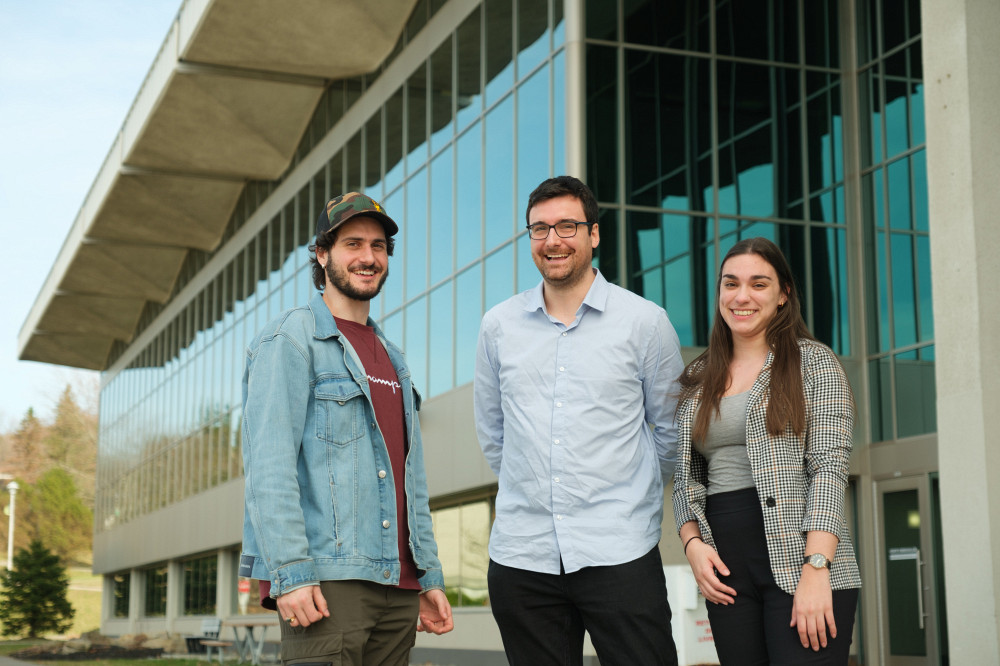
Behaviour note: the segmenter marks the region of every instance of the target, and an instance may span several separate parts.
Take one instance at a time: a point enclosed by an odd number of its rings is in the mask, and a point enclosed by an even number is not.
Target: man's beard
[[[350,281],[350,275],[348,271],[338,266],[334,266],[332,261],[328,261],[325,270],[328,279],[332,286],[349,298],[358,301],[368,301],[377,296],[388,276],[388,267],[382,272],[381,277],[375,285],[366,290],[355,287]],[[364,268],[376,268],[373,266]]]

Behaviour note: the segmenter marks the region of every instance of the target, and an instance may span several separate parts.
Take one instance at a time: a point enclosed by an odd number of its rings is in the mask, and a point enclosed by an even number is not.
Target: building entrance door
[[[932,492],[930,477],[919,476],[894,479],[876,482],[876,499],[878,506],[879,527],[880,606],[880,632],[883,664],[899,666],[909,666],[939,664],[941,648],[938,623],[942,620],[938,612],[936,584],[934,540],[934,516],[938,515],[936,494]]]

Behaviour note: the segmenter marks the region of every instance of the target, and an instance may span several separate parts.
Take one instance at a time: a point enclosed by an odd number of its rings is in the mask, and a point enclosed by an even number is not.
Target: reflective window
[[[550,125],[549,98],[550,84],[548,67],[543,67],[517,88],[517,186],[514,198],[515,205],[515,216],[519,218],[514,226],[520,227],[520,216],[516,206],[525,206],[530,192],[551,173],[549,164],[550,148]],[[487,118],[487,131],[490,131],[490,118]],[[494,162],[490,161],[491,171]]]
[[[167,566],[162,566],[143,569],[144,584],[144,616],[149,617],[160,617],[166,615],[167,589]]]
[[[871,389],[872,441],[883,441],[936,431],[934,408],[933,328],[927,206],[926,164],[921,47],[919,40],[919,3],[908,0],[893,3],[867,2],[864,7],[859,56],[869,65],[860,82],[863,134],[871,138],[862,144],[864,219],[866,223],[865,272],[875,296],[869,299],[867,348]]]
[[[428,324],[427,315],[428,299],[423,297],[407,305],[405,309],[405,338],[403,346],[406,356],[407,363],[412,375],[414,387],[423,395],[427,395],[427,363],[428,355],[427,348],[428,332],[427,328]]]
[[[522,77],[543,61],[550,51],[548,25],[548,2],[544,0],[515,0],[517,8],[517,60],[518,76]]]
[[[454,341],[454,313],[453,292],[454,282],[448,282],[430,293],[430,330],[434,332],[430,337],[428,391],[430,395],[440,394],[454,387],[453,376],[455,346]]]
[[[488,606],[487,572],[489,563],[488,543],[492,520],[491,499],[482,499],[432,511],[433,526],[444,576],[447,595],[452,606]]]
[[[188,615],[214,615],[216,608],[216,593],[218,560],[217,555],[213,554],[208,556],[186,560],[182,563],[183,577],[183,614]]]
[[[427,264],[428,232],[427,169],[422,169],[417,173],[408,179],[405,186],[406,194],[405,223],[401,228],[398,236],[405,251],[405,294],[408,299],[427,290]]]
[[[456,277],[455,284],[455,375],[456,385],[461,385],[474,380],[474,362],[476,354],[476,344],[480,322],[484,312],[482,296],[483,287],[482,280],[482,263],[477,263]]]
[[[616,81],[617,77],[617,49],[610,47],[587,45],[586,52],[587,182],[599,202],[618,202],[618,133],[606,130],[618,126]]]
[[[487,114],[485,120],[485,161],[486,165],[484,203],[486,232],[485,237],[487,251],[508,239],[514,234],[513,222],[514,200],[511,193],[515,191],[513,180],[514,172],[512,135],[514,137],[513,114],[513,96],[508,96]]]
[[[508,244],[498,251],[486,257],[484,264],[484,272],[485,298],[484,309],[487,310],[513,295],[513,277],[515,272],[513,244]]]
[[[457,145],[457,160],[455,178],[455,192],[457,203],[456,213],[457,217],[456,231],[457,265],[462,267],[482,254],[482,143],[481,124],[478,123],[458,138]]]
[[[665,47],[690,51],[708,51],[710,46],[709,33],[710,21],[708,0],[689,0],[670,2],[664,2],[656,0],[623,0],[624,26],[624,40],[629,43]],[[588,25],[591,7],[608,6],[613,9],[614,3],[590,1],[588,5]]]
[[[514,81],[513,64],[513,0],[483,0],[485,19],[485,33],[484,37],[486,60],[486,104],[491,105],[510,89]]]
[[[123,572],[112,575],[112,592],[113,596],[112,607],[112,613],[114,618],[127,618],[129,615],[129,610],[131,586],[131,576],[129,572]]]
[[[720,54],[747,58],[795,63],[799,61],[798,0],[761,0],[757,2],[749,2],[734,0],[716,0],[716,31],[717,47]]]
[[[434,158],[430,168],[430,209],[428,221],[430,226],[430,283],[435,285],[454,271],[453,248],[456,230],[453,226],[452,203],[454,188],[452,161],[452,150],[450,147]]]

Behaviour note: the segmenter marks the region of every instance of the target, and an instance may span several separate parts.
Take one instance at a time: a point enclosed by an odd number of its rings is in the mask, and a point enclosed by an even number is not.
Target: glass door
[[[940,528],[935,525],[935,501],[929,477],[898,478],[876,482],[876,494],[879,521],[880,615],[883,664],[903,666],[941,664],[938,603],[936,577],[939,571],[935,566],[934,532]]]

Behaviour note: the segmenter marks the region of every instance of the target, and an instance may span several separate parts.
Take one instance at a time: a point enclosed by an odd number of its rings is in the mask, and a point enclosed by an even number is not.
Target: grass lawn
[[[68,599],[75,611],[72,627],[67,631],[66,636],[77,637],[86,632],[99,629],[100,625],[102,594],[102,577],[91,573],[89,568],[72,568],[67,571],[70,581],[70,587],[67,594]]]

